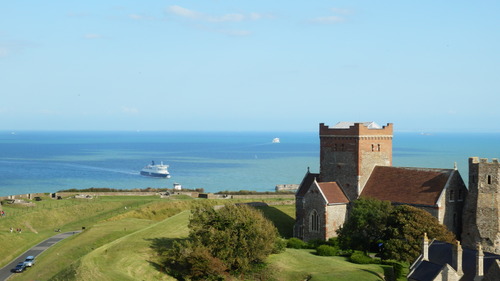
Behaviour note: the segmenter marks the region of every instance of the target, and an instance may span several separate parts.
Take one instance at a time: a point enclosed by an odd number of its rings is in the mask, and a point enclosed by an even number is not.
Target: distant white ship
[[[146,166],[141,170],[140,174],[142,175],[154,177],[170,178],[170,175],[168,171],[168,165],[164,165],[162,161],[161,164],[158,165],[157,166],[153,160],[152,163]]]
[[[272,143],[280,143],[280,139],[278,138],[274,138],[272,141]]]

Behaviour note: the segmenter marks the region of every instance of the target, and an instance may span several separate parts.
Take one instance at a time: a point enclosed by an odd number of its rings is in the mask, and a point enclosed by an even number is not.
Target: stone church
[[[422,209],[430,213],[459,237],[462,230],[462,212],[468,191],[457,168],[449,169],[398,167],[392,167],[392,152],[393,124],[389,123],[385,126],[380,126],[373,122],[357,123],[351,122],[341,122],[332,127],[327,126],[321,122],[319,126],[320,148],[320,173],[312,173],[308,170],[302,181],[296,194],[296,221],[294,227],[294,236],[306,241],[314,239],[326,240],[337,235],[336,231],[345,221],[348,215],[348,207],[350,202],[360,197],[369,197],[381,200],[387,200],[395,204],[408,204]]]

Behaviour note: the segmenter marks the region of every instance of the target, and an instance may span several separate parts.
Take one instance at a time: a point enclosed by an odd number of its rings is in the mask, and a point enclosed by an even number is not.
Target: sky
[[[395,131],[440,132],[500,132],[500,1],[432,1],[428,0],[416,1],[322,1],[228,1],[224,0],[186,1],[155,0],[147,1],[0,1],[0,130],[155,130],[178,131],[317,131],[319,122],[334,126],[339,121],[374,121],[380,124],[394,123]]]

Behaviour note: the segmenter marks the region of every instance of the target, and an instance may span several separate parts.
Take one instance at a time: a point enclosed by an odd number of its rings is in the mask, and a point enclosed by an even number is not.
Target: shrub
[[[375,260],[370,257],[359,251],[355,251],[349,258],[349,261],[353,263],[360,264],[368,264],[377,263]]]
[[[392,266],[394,273],[395,280],[401,277],[402,277],[404,265],[400,262],[395,260],[383,260],[381,263],[385,265],[389,265]]]
[[[298,238],[293,237],[293,238],[288,239],[287,244],[287,248],[300,249],[307,248],[307,243]]]
[[[327,245],[320,245],[320,246],[316,248],[316,251],[317,255],[322,256],[335,256],[339,254],[339,250],[338,248]]]
[[[274,254],[276,254],[284,252],[287,246],[287,240],[280,237],[277,237],[276,241],[275,242],[275,247],[273,253]]]
[[[179,243],[164,253],[166,259],[164,265],[179,276],[185,276],[195,280],[218,280],[229,274],[244,274],[250,271],[257,265],[262,264],[268,255],[276,251],[277,231],[273,224],[263,216],[261,212],[246,205],[227,205],[215,211],[211,206],[197,206],[192,212],[189,224],[190,232],[187,242]]]
[[[328,244],[326,241],[318,239],[314,239],[309,241],[308,240],[307,247],[307,248],[311,249],[315,249],[321,245],[325,245]]]

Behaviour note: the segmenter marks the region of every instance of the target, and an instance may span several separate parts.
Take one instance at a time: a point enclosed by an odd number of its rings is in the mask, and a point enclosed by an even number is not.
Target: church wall
[[[325,240],[325,217],[326,219],[325,207],[326,203],[324,198],[316,184],[312,184],[308,192],[304,196],[304,210],[303,221],[302,225],[303,233],[302,240],[307,241],[316,239]],[[317,230],[312,229],[311,215],[314,211],[317,213],[319,220],[319,229]]]
[[[347,204],[338,204],[334,205],[330,205],[326,207],[326,232],[325,241],[332,237],[337,237],[336,231],[343,225],[346,219],[347,215]]]

